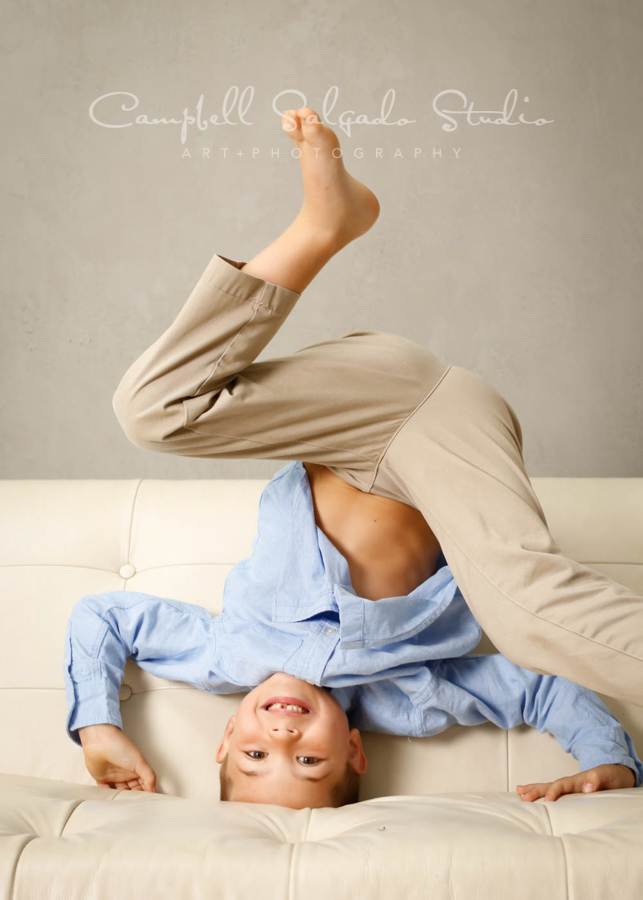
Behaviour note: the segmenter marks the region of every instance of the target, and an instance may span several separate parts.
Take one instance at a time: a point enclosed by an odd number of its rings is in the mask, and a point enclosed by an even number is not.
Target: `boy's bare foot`
[[[330,128],[322,124],[315,112],[308,107],[288,111],[282,115],[282,126],[298,147],[305,194],[304,202],[296,217],[280,236],[241,267],[244,272],[300,294],[324,266],[341,248],[370,229],[379,215],[379,203],[373,192],[346,171],[339,150],[339,140]]]
[[[310,107],[284,111],[282,118],[282,127],[301,151],[300,161],[305,193],[304,203],[293,224],[315,233],[343,246],[371,229],[379,214],[379,203],[373,192],[347,172],[339,152],[339,139],[332,129],[321,123],[318,115]]]

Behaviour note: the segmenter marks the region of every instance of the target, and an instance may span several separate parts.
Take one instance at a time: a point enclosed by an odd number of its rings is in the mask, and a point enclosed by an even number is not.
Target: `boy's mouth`
[[[310,714],[311,708],[299,698],[279,696],[270,698],[261,708],[267,711],[276,714],[288,716],[298,716]]]

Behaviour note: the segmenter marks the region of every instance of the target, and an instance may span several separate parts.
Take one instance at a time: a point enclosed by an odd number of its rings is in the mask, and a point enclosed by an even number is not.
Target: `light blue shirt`
[[[70,738],[80,745],[77,728],[106,722],[122,727],[118,694],[128,656],[143,669],[162,678],[181,681],[213,694],[249,691],[279,670],[331,690],[348,715],[351,726],[359,729],[422,737],[437,734],[453,724],[473,725],[489,721],[506,730],[522,723],[550,732],[579,763],[581,771],[606,763],[621,763],[635,770],[637,787],[643,780],[643,767],[630,737],[596,694],[563,678],[533,673],[498,654],[473,654],[482,630],[468,607],[442,554],[436,572],[408,595],[371,601],[354,594],[346,559],[316,525],[310,484],[303,463],[294,460],[277,472],[260,496],[258,523],[251,557],[237,564],[226,577],[222,615],[214,616],[200,606],[139,592],[115,591],[85,596],[74,605],[66,630],[64,672],[68,714],[66,726]]]

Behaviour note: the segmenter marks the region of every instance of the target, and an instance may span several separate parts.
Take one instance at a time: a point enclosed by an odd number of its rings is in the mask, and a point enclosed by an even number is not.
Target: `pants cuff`
[[[280,315],[287,316],[295,305],[301,294],[285,287],[263,280],[240,269],[246,262],[240,262],[215,254],[209,263],[203,276],[210,284],[230,295],[237,297],[242,300],[249,300],[260,306]]]

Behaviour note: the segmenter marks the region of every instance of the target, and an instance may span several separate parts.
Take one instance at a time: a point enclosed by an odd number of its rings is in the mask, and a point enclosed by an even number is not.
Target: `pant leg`
[[[384,447],[407,416],[450,367],[402,336],[378,332],[354,332],[337,339],[314,344],[287,356],[255,362],[292,311],[301,295],[240,270],[244,264],[215,254],[171,326],[130,366],[118,385],[112,405],[123,430],[134,444],[144,449],[192,457],[298,459],[326,465],[356,486],[367,490]]]
[[[499,651],[515,663],[540,674],[557,675],[606,695],[643,705],[643,598],[598,572],[563,556],[548,529],[546,518],[524,468],[521,427],[514,411],[498,392],[479,376],[453,365],[437,388],[410,417],[387,447],[371,488],[375,492],[406,494],[406,502],[420,509],[441,544],[446,559],[471,610]]]

